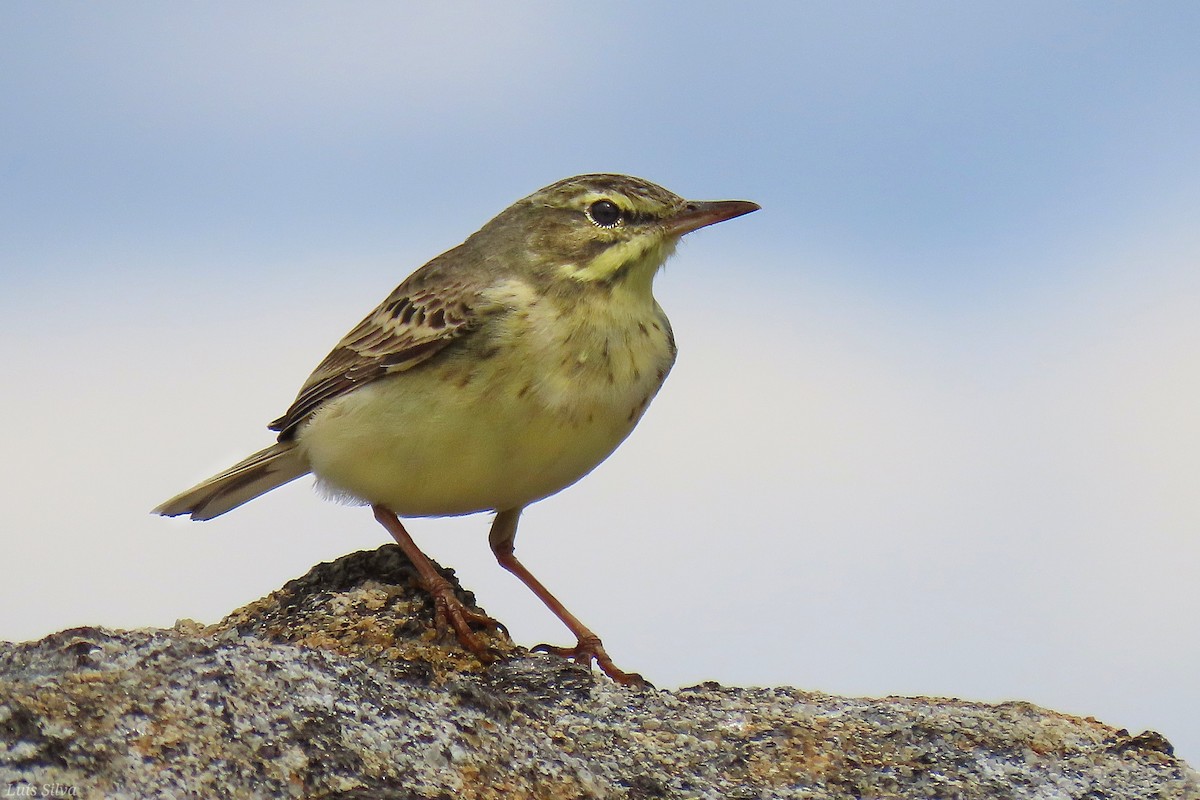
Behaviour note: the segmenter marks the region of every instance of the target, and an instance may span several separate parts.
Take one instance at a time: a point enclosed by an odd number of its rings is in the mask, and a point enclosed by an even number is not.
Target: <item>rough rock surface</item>
[[[489,640],[505,657],[487,668],[430,629],[431,609],[398,547],[388,546],[326,564],[211,627],[185,621],[168,630],[73,629],[31,643],[0,645],[0,796],[118,798],[496,798],[1050,798],[1200,800],[1200,781],[1157,733],[1130,735],[1090,719],[1070,717],[1022,703],[991,705],[927,698],[841,698],[789,688],[741,689],[709,684],[673,691],[627,689],[557,657],[529,653],[498,636]]]

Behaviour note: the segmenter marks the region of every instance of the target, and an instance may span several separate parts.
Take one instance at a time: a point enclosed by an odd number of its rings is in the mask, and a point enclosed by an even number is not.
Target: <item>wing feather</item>
[[[443,284],[435,291],[409,280],[397,288],[386,300],[344,337],[313,372],[286,413],[269,425],[270,429],[278,431],[280,440],[285,441],[293,437],[296,429],[320,407],[331,400],[379,378],[416,367],[477,327],[479,314],[475,309],[475,294],[465,284]]]

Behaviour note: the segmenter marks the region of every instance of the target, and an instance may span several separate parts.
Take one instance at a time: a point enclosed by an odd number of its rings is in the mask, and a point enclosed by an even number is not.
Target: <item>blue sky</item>
[[[298,483],[205,526],[150,518],[147,508],[269,441],[263,425],[278,414],[329,347],[407,273],[462,238],[511,201],[565,175],[599,170],[637,173],[695,199],[753,198],[764,211],[691,236],[658,281],[657,295],[675,323],[681,361],[638,431],[612,459],[576,487],[529,510],[518,541],[524,560],[604,637],[618,663],[668,687],[706,679],[864,694],[914,693],[1031,701],[1132,729],[1156,728],[1200,764],[1200,688],[1197,684],[1200,548],[1200,258],[1200,10],[1188,3],[850,3],[493,5],[41,3],[0,6],[0,323],[12,390],[0,399],[7,440],[0,525],[13,571],[0,588],[0,638],[25,639],[75,624],[170,625],[178,616],[212,620],[320,561],[385,541],[368,513],[327,503]],[[490,560],[479,518],[414,523],[414,536],[458,571],[524,643],[564,638],[550,617]]]

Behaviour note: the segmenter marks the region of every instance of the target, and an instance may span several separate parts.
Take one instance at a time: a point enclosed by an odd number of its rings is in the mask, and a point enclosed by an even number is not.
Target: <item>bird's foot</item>
[[[501,622],[481,612],[471,610],[458,598],[449,582],[443,579],[434,585],[426,587],[433,601],[434,607],[434,622],[437,632],[442,635],[453,629],[455,636],[461,645],[476,656],[482,663],[487,664],[497,660],[497,656],[477,635],[475,628],[500,632],[507,638],[508,630]]]
[[[544,652],[573,660],[577,663],[590,665],[593,659],[603,672],[619,684],[639,688],[654,688],[638,673],[626,672],[617,668],[605,650],[599,637],[592,635],[580,637],[574,647],[559,647],[541,643],[532,649],[536,652]]]
[[[431,597],[434,607],[434,624],[439,635],[443,635],[452,627],[460,644],[485,664],[496,661],[498,657],[478,636],[472,626],[502,632],[507,639],[508,632],[504,625],[481,612],[468,609],[456,594],[452,585],[419,549],[394,512],[382,505],[373,505],[372,509],[377,520],[389,531],[416,571],[419,583]]]

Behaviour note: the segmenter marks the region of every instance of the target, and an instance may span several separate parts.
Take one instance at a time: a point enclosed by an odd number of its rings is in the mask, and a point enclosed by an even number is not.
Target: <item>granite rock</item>
[[[0,645],[0,791],[11,797],[160,798],[319,798],[421,800],[452,798],[723,798],[1038,798],[1200,800],[1200,778],[1153,732],[1135,734],[1022,703],[986,704],[927,698],[843,698],[791,688],[749,689],[708,684],[672,691],[626,688],[556,656],[527,652],[499,633],[486,634],[499,659],[486,667],[432,627],[432,609],[398,547],[387,546],[327,563],[211,627],[184,620],[169,630],[72,629],[29,643]]]

